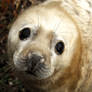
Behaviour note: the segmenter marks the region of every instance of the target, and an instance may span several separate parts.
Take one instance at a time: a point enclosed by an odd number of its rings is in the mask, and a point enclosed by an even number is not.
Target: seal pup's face
[[[58,8],[53,8],[53,5],[48,6],[44,5],[45,6],[38,6],[31,8],[30,8],[20,15],[13,25],[9,33],[8,42],[8,47],[9,51],[8,52],[13,55],[11,55],[12,61],[14,64],[17,70],[18,70],[25,73],[27,77],[27,74],[31,75],[29,76],[31,77],[39,79],[44,79],[48,78],[54,74],[56,70],[57,71],[60,71],[60,73],[64,72],[65,69],[71,65],[71,63],[75,62],[76,61],[72,61],[74,57],[75,56],[79,56],[75,53],[77,53],[77,50],[79,50],[79,44],[80,46],[79,39],[79,31],[77,27],[70,16],[67,15],[63,10],[63,9],[58,10]],[[47,8],[48,7],[50,8]]]

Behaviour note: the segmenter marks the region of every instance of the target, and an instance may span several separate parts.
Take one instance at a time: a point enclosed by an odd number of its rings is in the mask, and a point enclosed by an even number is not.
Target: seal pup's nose
[[[31,56],[27,61],[27,68],[28,66],[27,72],[33,74],[33,72],[34,72],[40,67],[42,66],[38,66],[44,63],[44,57],[36,54],[32,54]]]

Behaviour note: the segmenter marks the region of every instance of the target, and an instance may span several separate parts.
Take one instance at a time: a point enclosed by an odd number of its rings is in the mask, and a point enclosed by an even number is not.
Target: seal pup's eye
[[[64,50],[64,46],[65,47],[63,42],[61,41],[57,43],[55,47],[55,50],[58,55],[62,54]]]
[[[21,30],[19,34],[20,41],[21,40],[26,40],[30,35],[31,30],[29,28],[25,28]]]

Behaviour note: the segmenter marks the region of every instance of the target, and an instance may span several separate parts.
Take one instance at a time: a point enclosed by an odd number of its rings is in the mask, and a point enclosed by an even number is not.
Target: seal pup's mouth
[[[39,63],[35,65],[33,69],[33,67],[28,67],[28,71],[27,69],[26,73],[33,75],[33,76],[38,78],[39,79],[47,78],[50,74],[50,70],[45,64]]]

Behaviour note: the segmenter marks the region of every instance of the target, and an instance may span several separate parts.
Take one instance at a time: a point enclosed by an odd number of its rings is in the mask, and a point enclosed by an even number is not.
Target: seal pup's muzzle
[[[29,54],[29,56],[26,60],[26,64],[27,68],[26,72],[29,74],[30,74],[39,78],[43,78],[48,77],[50,69],[49,71],[49,67],[47,67],[46,63],[45,65],[45,60],[46,60],[44,56],[36,54],[37,53],[33,54],[35,53],[31,54],[31,57]]]
[[[17,51],[14,55],[14,63],[16,67],[16,68],[18,71],[22,71],[26,73],[28,75],[30,75],[35,78],[40,79],[44,79],[48,77],[52,74],[51,64],[46,64],[49,63],[50,63],[49,60],[48,56],[39,51],[28,51],[28,53],[26,53],[24,57],[23,52],[19,53],[18,55]]]

